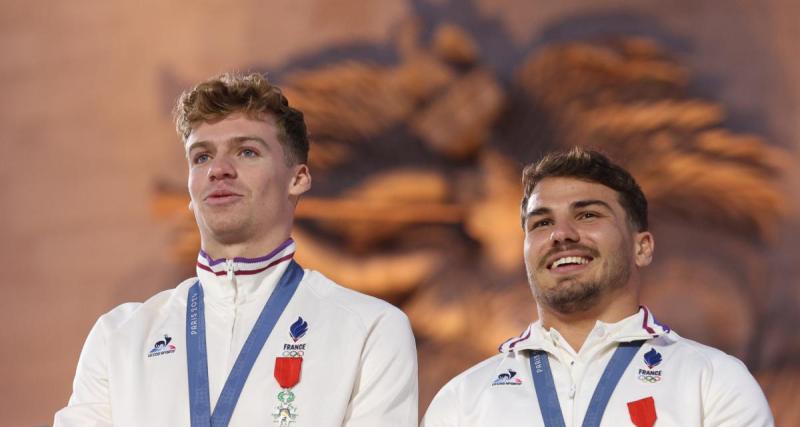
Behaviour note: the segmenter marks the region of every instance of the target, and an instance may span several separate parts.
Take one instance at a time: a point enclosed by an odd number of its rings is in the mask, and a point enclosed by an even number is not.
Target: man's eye
[[[598,215],[593,212],[583,212],[578,215],[579,220],[580,219],[590,219],[598,217]]]
[[[534,221],[530,224],[530,228],[531,230],[552,224],[551,220],[547,219],[542,219],[540,220]]]
[[[241,156],[246,157],[255,157],[259,154],[257,152],[251,149],[243,149],[240,153]]]
[[[193,163],[196,164],[201,164],[207,162],[210,158],[211,157],[207,154],[197,154],[193,159]]]

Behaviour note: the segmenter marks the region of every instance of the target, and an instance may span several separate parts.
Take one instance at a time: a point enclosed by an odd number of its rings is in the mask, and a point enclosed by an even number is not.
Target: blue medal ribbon
[[[204,310],[203,291],[198,281],[190,288],[187,303],[186,328],[188,376],[191,427],[223,427],[227,426],[240,396],[246,380],[260,352],[278,320],[294,294],[304,274],[303,270],[296,262],[292,260],[271,294],[241,350],[233,367],[224,385],[212,414],[210,406],[210,398]]]
[[[601,421],[610,398],[622,375],[639,349],[644,344],[645,340],[639,340],[630,342],[620,343],[608,363],[591,398],[590,403],[582,423],[582,427],[598,427]],[[534,350],[529,360],[532,376],[541,414],[546,427],[565,427],[565,423],[556,391],[547,353],[541,350]]]

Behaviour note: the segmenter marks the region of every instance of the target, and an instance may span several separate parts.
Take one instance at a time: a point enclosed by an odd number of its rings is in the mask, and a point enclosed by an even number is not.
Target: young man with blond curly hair
[[[415,344],[407,318],[401,311],[383,301],[343,288],[316,271],[301,268],[294,260],[295,245],[291,235],[295,207],[302,195],[311,188],[311,176],[307,163],[309,144],[302,112],[292,108],[280,90],[260,75],[225,75],[201,83],[182,95],[177,105],[177,129],[182,139],[189,168],[188,191],[202,241],[196,264],[197,276],[142,303],[123,304],[98,319],[82,351],[69,404],[55,415],[55,426],[220,426],[337,427],[416,426],[418,393]]]

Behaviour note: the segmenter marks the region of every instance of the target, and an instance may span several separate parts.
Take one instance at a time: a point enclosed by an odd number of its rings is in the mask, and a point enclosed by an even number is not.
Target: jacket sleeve
[[[360,371],[357,377],[342,427],[370,427],[381,426],[414,427],[418,426],[418,397],[417,358],[415,342],[407,317],[397,309],[392,307],[379,316],[370,329],[360,358]]]
[[[759,385],[742,362],[730,355],[722,355],[712,361],[713,370],[704,397],[704,425],[723,427],[774,427],[774,422],[769,405]]]
[[[454,427],[458,426],[458,412],[460,409],[454,385],[455,378],[444,386],[436,395],[430,404],[419,427]]]
[[[93,327],[85,343],[80,356],[73,384],[73,391],[67,406],[55,414],[54,427],[99,427],[112,426],[109,390],[108,367],[107,336],[102,316]]]

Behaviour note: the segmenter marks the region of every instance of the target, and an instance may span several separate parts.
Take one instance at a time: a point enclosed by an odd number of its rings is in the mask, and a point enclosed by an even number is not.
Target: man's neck
[[[615,323],[636,313],[639,308],[638,297],[614,297],[610,302],[597,304],[588,310],[572,313],[564,313],[539,305],[538,310],[542,325],[546,330],[554,327],[576,352],[580,351],[589,334],[595,326],[597,321],[601,321],[605,323]]]
[[[288,239],[290,235],[270,237],[256,241],[239,242],[230,244],[226,244],[211,240],[202,239],[201,245],[205,253],[212,259],[232,259],[237,257],[252,258],[260,257],[272,251]]]

